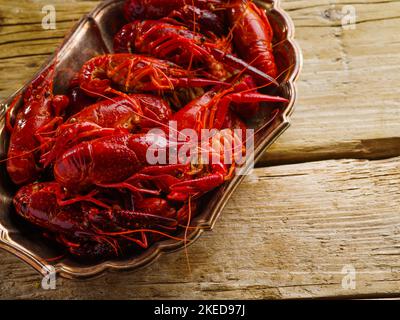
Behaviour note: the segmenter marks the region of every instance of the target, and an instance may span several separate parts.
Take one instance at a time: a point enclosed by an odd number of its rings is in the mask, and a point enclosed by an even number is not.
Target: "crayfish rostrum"
[[[248,146],[247,124],[265,108],[273,108],[271,114],[279,114],[280,107],[287,102],[286,98],[260,93],[261,88],[280,85],[273,47],[273,33],[266,13],[249,0],[195,0],[189,1],[127,0],[122,14],[130,22],[114,35],[114,52],[93,57],[82,65],[63,94],[55,95],[53,87],[57,61],[43,71],[11,105],[6,120],[10,135],[7,168],[11,180],[19,189],[13,200],[16,213],[63,247],[68,254],[85,258],[112,258],[133,254],[145,250],[155,242],[167,238],[184,241],[192,220],[201,207],[203,196],[231,179],[240,165],[235,162],[236,156],[245,156]],[[209,135],[202,139],[205,130]]]

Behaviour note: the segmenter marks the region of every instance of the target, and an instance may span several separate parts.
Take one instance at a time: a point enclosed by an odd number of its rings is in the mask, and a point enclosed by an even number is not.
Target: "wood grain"
[[[260,161],[259,166],[273,166],[255,170],[237,191],[222,215],[214,231],[206,234],[189,249],[192,273],[187,272],[186,259],[183,252],[167,255],[150,267],[132,274],[114,274],[84,283],[59,280],[57,291],[45,291],[40,288],[40,277],[26,265],[5,252],[0,252],[0,298],[185,298],[275,298],[356,297],[396,296],[400,294],[400,189],[400,101],[400,74],[397,69],[400,64],[400,1],[338,0],[334,2],[326,0],[286,0],[281,3],[295,21],[296,37],[304,52],[304,68],[299,81],[299,97],[291,127]],[[57,29],[45,31],[41,27],[42,7],[48,1],[18,1],[18,6],[6,0],[0,0],[0,90],[0,97],[5,98],[31,77],[78,19],[99,1],[51,1],[57,8]],[[354,5],[357,15],[355,30],[344,30],[341,25],[343,5]],[[343,269],[348,264],[356,269],[356,288],[348,291],[342,287]]]
[[[397,71],[400,60],[400,33],[397,31],[400,23],[400,1],[335,1],[335,5],[330,5],[328,1],[285,1],[284,6],[294,20],[296,27],[296,36],[303,50],[304,56],[304,68],[299,81],[299,97],[291,128],[262,160],[263,164],[289,163],[324,159],[353,158],[375,159],[399,155],[400,149],[400,125],[399,116],[400,76]],[[356,11],[357,23],[354,30],[345,30],[341,27],[342,11],[343,5],[353,5]]]
[[[184,251],[164,256],[151,266],[132,274],[109,274],[102,278],[84,283],[60,280],[56,291],[45,291],[40,288],[40,277],[27,266],[8,254],[1,252],[0,285],[0,297],[77,299],[84,298],[138,299],[143,298],[189,299],[240,298],[272,299],[359,296],[392,296],[400,292],[400,157],[387,160],[374,161],[362,160],[337,160],[298,164],[256,169],[239,188],[224,211],[213,232],[206,234],[188,249],[192,274],[188,272]],[[355,290],[342,288],[343,268],[349,265],[355,267]]]
[[[326,0],[314,0],[312,1],[283,1],[283,6],[290,14],[296,25],[296,38],[302,47],[304,55],[304,67],[299,83],[299,98],[293,118],[292,126],[260,161],[259,166],[329,159],[352,158],[379,159],[400,155],[400,103],[398,99],[400,92],[400,74],[397,69],[400,64],[400,35],[398,28],[400,21],[400,1],[335,1],[335,6]],[[75,22],[95,5],[98,1],[52,1],[57,8],[57,30],[43,30],[41,26],[42,17],[41,8],[47,1],[20,1],[17,7],[7,1],[1,0],[0,5],[1,28],[0,33],[0,72],[8,76],[0,78],[0,97],[5,98],[29,79],[62,39]],[[352,5],[356,8],[357,22],[354,30],[344,30],[340,24],[343,17],[342,9],[344,5]]]

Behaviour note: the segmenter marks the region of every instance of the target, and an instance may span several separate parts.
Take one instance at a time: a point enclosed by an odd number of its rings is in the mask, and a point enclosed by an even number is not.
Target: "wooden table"
[[[244,298],[269,299],[336,297],[385,297],[400,296],[400,1],[354,0],[285,0],[283,6],[294,20],[298,39],[304,54],[304,67],[299,83],[299,96],[291,127],[265,155],[252,175],[247,178],[229,202],[213,232],[206,234],[188,250],[192,273],[188,272],[184,252],[175,253],[163,257],[150,267],[132,274],[113,274],[83,283],[58,279],[56,291],[45,291],[40,288],[41,278],[26,265],[8,253],[0,252],[0,298],[175,298],[182,299]],[[0,0],[0,97],[5,98],[31,77],[78,19],[96,5],[97,1],[63,1],[59,0],[17,1]],[[57,10],[57,30],[42,30],[42,7],[49,3],[54,4]],[[355,29],[342,29],[343,5],[354,6],[357,16]]]

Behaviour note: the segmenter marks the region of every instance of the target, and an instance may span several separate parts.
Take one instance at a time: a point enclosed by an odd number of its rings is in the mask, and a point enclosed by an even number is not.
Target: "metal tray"
[[[165,240],[156,243],[142,253],[119,259],[94,263],[82,262],[68,256],[59,261],[50,263],[47,259],[60,255],[59,249],[40,236],[40,232],[35,228],[19,220],[14,213],[11,201],[16,189],[10,181],[7,174],[4,163],[1,163],[0,171],[0,247],[17,256],[42,274],[46,273],[45,266],[52,265],[60,276],[67,278],[80,279],[90,278],[102,275],[107,271],[134,270],[152,263],[163,253],[179,250],[185,247],[184,241]],[[87,60],[96,55],[111,52],[112,48],[112,37],[126,22],[122,15],[123,0],[102,1],[92,12],[82,18],[65,39],[59,50],[57,58],[58,64],[55,88],[56,93],[62,93],[73,76]],[[274,49],[280,63],[279,70],[286,70],[280,78],[281,86],[273,92],[287,98],[290,102],[282,107],[282,111],[272,124],[259,131],[255,137],[255,161],[259,158],[272,143],[287,129],[290,123],[289,119],[296,99],[296,90],[295,83],[302,65],[302,57],[300,49],[294,40],[294,26],[287,14],[280,7],[278,0],[265,0],[256,2],[261,7],[267,10],[270,21],[275,33],[274,42]],[[232,194],[245,176],[240,175],[208,195],[202,204],[200,213],[193,219],[192,224],[198,228],[188,232],[187,239],[190,243],[199,238],[202,233],[213,228],[219,216]],[[0,105],[0,153],[5,159],[8,145],[8,136],[4,129],[5,122],[4,115],[10,103],[17,95],[25,90],[30,81],[24,86]],[[268,115],[261,115],[253,125],[259,128],[268,119]],[[53,55],[38,73],[56,60]]]

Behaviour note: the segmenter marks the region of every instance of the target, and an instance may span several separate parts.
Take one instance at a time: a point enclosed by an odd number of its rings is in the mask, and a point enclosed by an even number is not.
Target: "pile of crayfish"
[[[124,18],[130,21],[114,36],[114,52],[94,57],[85,63],[62,95],[55,95],[53,82],[56,74],[56,62],[43,71],[10,106],[6,122],[10,135],[7,163],[8,174],[13,183],[19,187],[13,201],[17,215],[42,230],[45,236],[64,248],[66,253],[85,258],[113,258],[139,252],[162,239],[186,240],[176,236],[189,229],[191,221],[201,208],[201,198],[234,177],[236,164],[223,152],[215,152],[215,145],[226,139],[237,143],[229,156],[245,152],[247,142],[235,133],[237,129],[247,131],[246,121],[258,115],[262,107],[277,110],[288,101],[284,98],[260,93],[259,88],[278,86],[278,70],[273,51],[273,32],[266,13],[249,0],[127,0],[124,6]],[[149,148],[172,146],[176,152],[185,147],[181,139],[170,139],[170,131],[177,131],[181,136],[186,129],[199,133],[204,129],[213,129],[209,144],[201,143],[193,153],[208,151],[215,161],[190,161],[171,163],[150,163],[148,159]],[[171,121],[178,125],[174,128],[168,126]]]

